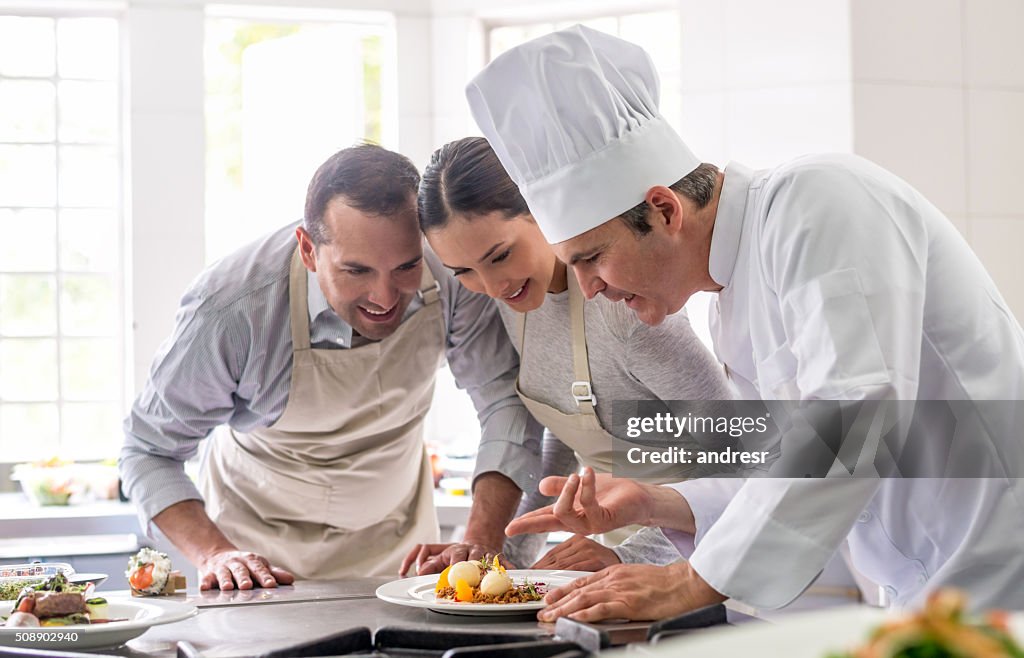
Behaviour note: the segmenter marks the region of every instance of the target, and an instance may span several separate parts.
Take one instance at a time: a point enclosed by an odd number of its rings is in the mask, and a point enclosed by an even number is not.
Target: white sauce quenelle
[[[512,578],[505,573],[497,571],[489,571],[483,578],[480,584],[480,590],[483,595],[499,596],[512,588]]]
[[[448,576],[448,582],[453,586],[460,580],[465,581],[469,586],[474,587],[478,586],[481,582],[481,575],[479,563],[470,561],[463,561],[453,565],[450,570]]]

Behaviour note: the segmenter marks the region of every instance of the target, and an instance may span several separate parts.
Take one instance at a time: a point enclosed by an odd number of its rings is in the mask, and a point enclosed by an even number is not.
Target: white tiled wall
[[[1019,319],[1024,317],[1024,261],[1018,254],[1024,236],[1024,198],[1018,191],[1024,171],[1024,40],[1020,40],[1020,28],[1024,21],[1024,4],[1017,0],[851,0],[854,92],[854,139],[856,152],[876,161],[911,182],[950,216],[985,265]]]

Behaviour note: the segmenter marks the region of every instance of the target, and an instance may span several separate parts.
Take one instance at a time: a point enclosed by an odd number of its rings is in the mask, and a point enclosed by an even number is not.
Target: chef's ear
[[[299,246],[300,256],[304,265],[309,271],[314,273],[317,271],[316,250],[316,246],[308,232],[302,226],[296,227],[296,236]]]
[[[669,234],[673,234],[681,230],[683,223],[683,205],[676,193],[668,187],[662,186],[655,186],[648,190],[644,198],[650,209],[648,219],[652,224],[656,223],[664,228]]]

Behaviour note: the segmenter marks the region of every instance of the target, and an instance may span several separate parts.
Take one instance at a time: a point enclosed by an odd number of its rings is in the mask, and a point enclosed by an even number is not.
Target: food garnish
[[[453,564],[442,572],[435,587],[435,598],[465,603],[523,603],[541,600],[546,592],[542,584],[526,582],[516,585],[507,571],[501,564],[498,555],[492,558],[485,558],[478,561],[465,561]]]
[[[147,596],[170,595],[186,587],[185,577],[178,571],[172,571],[171,562],[167,554],[148,548],[144,548],[130,558],[128,569],[125,574],[128,578],[132,596]]]
[[[1006,614],[998,611],[991,612],[980,618],[970,618],[965,614],[966,594],[955,590],[938,590],[929,597],[923,610],[915,614],[884,623],[873,631],[867,643],[849,653],[832,654],[832,658],[1024,658],[1024,648],[1014,640],[1009,631]]]

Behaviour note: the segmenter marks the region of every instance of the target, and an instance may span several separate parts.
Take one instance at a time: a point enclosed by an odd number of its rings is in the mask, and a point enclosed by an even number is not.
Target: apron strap
[[[310,349],[310,339],[309,316],[307,297],[307,271],[301,259],[299,246],[296,246],[291,259],[289,274],[289,308],[292,344],[295,351]]]
[[[423,273],[421,279],[420,289],[418,290],[417,294],[423,302],[424,306],[437,302],[440,298],[440,284],[435,280],[424,258],[423,267]]]
[[[592,388],[585,328],[584,298],[578,282],[572,269],[567,267],[567,280],[569,291],[570,313],[574,374],[575,379],[571,386],[571,393],[582,413],[593,415],[597,400]]]
[[[573,358],[573,370],[574,380],[570,387],[570,394],[576,401],[578,407],[583,414],[594,415],[597,399],[592,390],[586,341],[584,303],[584,297],[572,270],[568,267],[567,278],[569,293],[571,334]],[[525,355],[525,337],[527,313],[519,313],[518,318],[518,338],[521,362]]]

